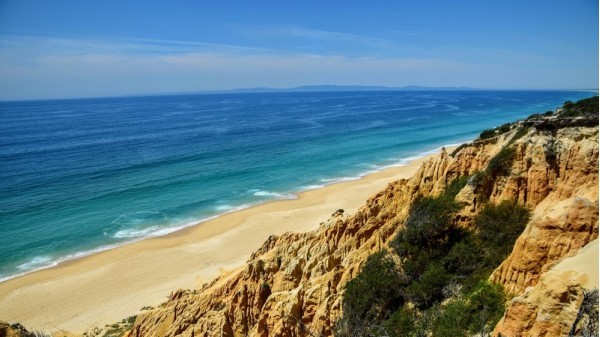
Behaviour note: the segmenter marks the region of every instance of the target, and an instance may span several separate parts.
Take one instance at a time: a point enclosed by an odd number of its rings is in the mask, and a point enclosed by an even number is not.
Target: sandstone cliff
[[[354,215],[347,216],[337,213],[315,231],[301,234],[293,233],[270,237],[249,259],[245,266],[221,276],[200,289],[175,291],[160,308],[141,313],[127,336],[332,336],[334,325],[341,315],[343,290],[346,283],[358,273],[369,255],[387,245],[404,222],[412,202],[417,196],[440,193],[454,178],[473,174],[484,169],[492,158],[520,131],[515,127],[509,132],[492,139],[471,144],[452,157],[443,151],[435,158],[425,163],[411,179],[393,182],[383,191],[374,196]],[[559,317],[565,324],[552,330],[563,335],[574,319],[583,283],[578,275],[560,279],[565,283],[557,290],[547,286],[556,276],[545,276],[554,265],[598,237],[598,127],[569,127],[550,131],[531,128],[525,136],[515,141],[516,155],[508,174],[496,176],[488,184],[490,203],[508,199],[516,201],[533,210],[533,216],[511,254],[493,274],[491,279],[502,284],[515,296],[497,330],[507,336],[518,336],[547,327],[538,322],[548,321],[548,316]],[[466,205],[457,219],[461,225],[469,227],[483,200],[473,185],[469,183],[456,197]],[[552,305],[546,302],[554,298],[561,303],[566,295],[570,305]],[[540,308],[552,307],[551,312],[538,315]]]

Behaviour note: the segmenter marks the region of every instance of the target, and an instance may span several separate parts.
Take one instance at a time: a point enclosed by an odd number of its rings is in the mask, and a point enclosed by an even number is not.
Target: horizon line
[[[149,93],[137,93],[117,95],[83,96],[48,98],[8,99],[0,99],[0,103],[19,102],[47,101],[76,100],[119,98],[151,97],[160,96],[208,95],[231,94],[255,94],[279,92],[301,93],[304,92],[349,92],[366,91],[370,92],[385,91],[457,91],[586,91],[599,93],[600,88],[489,88],[458,86],[428,86],[410,85],[394,87],[375,85],[348,85],[326,84],[318,84],[316,85],[303,85],[292,87],[279,88],[269,87],[258,87],[206,90],[190,91],[157,92]],[[326,88],[338,88],[333,90]]]

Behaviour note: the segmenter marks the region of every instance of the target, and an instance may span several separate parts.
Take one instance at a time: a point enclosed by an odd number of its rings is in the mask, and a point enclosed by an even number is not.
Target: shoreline
[[[442,148],[451,149],[456,148],[462,144],[472,142],[473,138],[459,143],[452,143],[440,146],[430,150],[423,151],[418,154],[399,159],[396,163],[386,165],[378,166],[370,170],[364,171],[351,176],[345,176],[337,178],[325,179],[321,179],[319,185],[313,185],[303,186],[299,188],[288,192],[276,193],[267,191],[266,193],[276,194],[280,196],[269,199],[252,203],[245,203],[231,208],[219,213],[202,218],[187,221],[182,224],[178,224],[171,227],[163,227],[144,235],[119,242],[100,246],[92,249],[80,251],[57,257],[55,260],[49,260],[47,264],[18,272],[11,275],[0,277],[0,285],[4,282],[46,269],[53,268],[59,265],[75,260],[88,257],[97,254],[149,239],[172,235],[188,228],[198,226],[228,214],[233,213],[273,202],[288,200],[297,200],[300,194],[311,191],[327,187],[331,185],[359,180],[367,176],[393,168],[406,166],[412,161],[438,153]],[[33,261],[29,261],[24,264],[33,263]]]
[[[137,314],[144,305],[156,305],[165,300],[169,292],[181,288],[196,288],[222,274],[242,267],[249,255],[258,248],[270,235],[288,232],[303,232],[314,230],[334,212],[341,207],[348,214],[353,214],[367,199],[387,186],[391,181],[411,177],[423,162],[440,151],[442,147],[424,152],[417,158],[411,157],[404,159],[397,164],[359,175],[355,180],[332,181],[319,188],[293,192],[295,199],[274,199],[240,209],[229,211],[161,236],[145,237],[135,241],[128,241],[119,246],[61,262],[51,267],[38,270],[0,282],[0,319],[21,323],[29,328],[38,330],[82,332],[93,327],[113,323],[133,314]],[[445,148],[450,153],[455,143]]]

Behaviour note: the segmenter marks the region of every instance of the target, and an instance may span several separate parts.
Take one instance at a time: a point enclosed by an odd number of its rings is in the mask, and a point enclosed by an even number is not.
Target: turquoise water
[[[539,112],[555,109],[565,101],[589,97],[595,93],[576,91],[383,91],[375,92],[268,93],[167,96],[14,102],[0,102],[0,223],[3,239],[0,248],[0,280],[141,238],[163,235],[205,219],[272,199],[293,198],[295,193],[337,181],[353,179],[391,165],[398,165],[441,146],[474,139],[481,130]]]

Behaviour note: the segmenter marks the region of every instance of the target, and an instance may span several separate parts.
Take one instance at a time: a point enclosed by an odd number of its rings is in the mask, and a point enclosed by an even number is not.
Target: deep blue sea
[[[390,165],[398,165],[441,146],[471,140],[484,129],[558,107],[565,101],[590,97],[596,93],[577,91],[382,91],[376,92],[247,93],[85,99],[14,102],[0,102],[0,270],[0,280],[146,237],[162,235],[220,214],[277,198],[294,198],[294,193],[342,180],[354,179]]]

